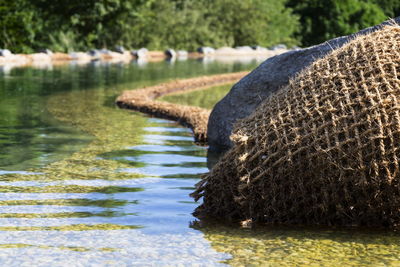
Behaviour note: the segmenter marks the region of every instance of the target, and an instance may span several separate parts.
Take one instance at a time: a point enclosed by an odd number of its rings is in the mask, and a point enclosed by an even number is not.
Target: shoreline
[[[171,49],[166,51],[149,51],[146,49],[140,49],[136,51],[132,51],[116,52],[108,50],[94,50],[90,52],[78,52],[64,53],[56,52],[52,53],[51,51],[44,53],[46,52],[27,54],[13,54],[7,50],[2,50],[4,54],[0,56],[0,66],[5,66],[9,65],[21,67],[27,66],[44,65],[48,64],[53,65],[60,65],[72,62],[82,63],[88,63],[96,61],[114,63],[128,63],[135,60],[137,61],[156,62],[167,60],[175,61],[174,60],[198,59],[202,58],[221,59],[221,60],[235,58],[241,59],[246,58],[255,58],[259,57],[265,59],[282,53],[288,51],[288,49],[278,49],[272,50],[268,49],[254,50],[249,49],[247,50],[222,47],[211,52],[194,52],[178,51],[178,53]]]
[[[250,72],[235,72],[237,73],[220,74],[186,79],[182,79],[144,88],[124,91],[115,101],[118,107],[137,111],[160,118],[172,120],[177,122],[183,126],[190,128],[193,132],[195,143],[202,145],[207,145],[207,128],[208,120],[211,110],[199,107],[176,104],[155,100],[160,97],[171,94],[181,93],[210,88],[210,87],[237,82]]]

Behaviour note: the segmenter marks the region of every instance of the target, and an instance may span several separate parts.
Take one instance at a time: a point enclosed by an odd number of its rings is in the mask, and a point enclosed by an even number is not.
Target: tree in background
[[[170,47],[194,50],[200,46],[212,46],[216,47],[225,46],[251,45],[255,44],[268,46],[281,42],[291,44],[296,43],[293,34],[297,28],[297,17],[292,16],[290,9],[285,9],[284,1],[246,0],[221,0],[217,1],[205,0],[159,0],[139,7],[137,14],[136,23],[133,23],[132,32],[142,42],[134,43],[138,46],[146,46],[150,48],[165,48]]]
[[[393,17],[400,12],[400,1],[396,0],[290,0],[287,5],[293,9],[295,14],[299,15],[301,26],[296,36],[304,46],[314,45],[339,36],[346,35],[356,32],[364,28],[378,24],[390,17]]]
[[[16,48],[16,51],[32,52],[32,48],[36,40],[36,34],[42,31],[39,17],[36,11],[29,1],[23,0],[0,0],[0,47],[9,48]]]
[[[289,45],[300,44],[304,46],[316,44],[338,36],[350,34],[366,27],[380,23],[389,17],[393,17],[400,13],[400,0],[394,0],[56,0],[0,0],[0,48],[7,48],[15,52],[31,52],[41,48],[49,48],[53,50],[66,52],[96,48],[113,48],[117,45],[133,48],[146,47],[150,49],[163,49],[170,48],[194,50],[200,46],[211,46],[215,47],[228,46],[256,45],[269,46],[279,43],[285,43]]]
[[[209,0],[203,0],[204,9],[206,18],[210,20],[210,24],[214,32],[219,33],[219,38],[224,40],[225,44],[230,46],[255,45],[270,46],[279,43],[293,44],[298,42],[293,38],[293,34],[296,30],[298,26],[297,17],[292,14],[292,10],[285,7],[286,1],[244,0],[221,0],[217,1]]]
[[[400,1],[398,0],[373,0],[374,3],[381,7],[385,14],[386,15],[389,17],[393,18],[400,15]]]
[[[193,50],[202,45],[216,46],[261,45],[267,46],[282,42],[289,44],[296,44],[293,34],[297,28],[297,17],[291,14],[291,10],[285,7],[286,0],[129,0],[0,0],[0,25],[3,30],[0,39],[0,47],[9,49],[16,52],[27,52],[45,47],[58,51],[68,51],[107,47],[112,48],[116,45],[122,45],[129,48],[147,47],[151,49],[164,49],[169,47]]]

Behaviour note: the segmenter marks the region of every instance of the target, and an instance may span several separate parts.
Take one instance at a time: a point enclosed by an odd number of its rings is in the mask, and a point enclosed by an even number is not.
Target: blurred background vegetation
[[[253,45],[269,46],[280,43],[291,45],[307,46],[319,43],[334,37],[355,32],[360,29],[379,23],[388,18],[397,16],[400,11],[400,0],[394,0],[56,0],[0,0],[0,48],[6,48],[16,52],[32,52],[42,48],[65,52],[95,48],[114,48],[117,44],[129,48],[146,47],[150,49],[163,49],[170,48],[193,50],[201,46],[230,46]]]

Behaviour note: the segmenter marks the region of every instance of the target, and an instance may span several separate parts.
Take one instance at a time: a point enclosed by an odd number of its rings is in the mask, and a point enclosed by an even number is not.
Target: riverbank
[[[156,117],[168,119],[176,121],[180,124],[188,127],[192,129],[194,136],[195,142],[204,145],[207,143],[207,127],[210,110],[193,106],[189,106],[159,101],[155,99],[166,95],[187,92],[235,82],[239,80],[249,72],[238,72],[236,73],[222,74],[174,81],[150,87],[125,91],[117,98],[116,103],[119,107],[139,111]]]
[[[366,266],[385,264],[394,267],[400,260],[400,237],[397,232],[365,230],[365,231],[311,228],[278,227],[243,229],[226,224],[195,223],[191,213],[198,205],[188,195],[199,180],[200,174],[206,172],[207,149],[193,145],[190,131],[171,121],[150,118],[139,112],[128,112],[115,107],[115,97],[125,89],[141,88],[176,79],[254,69],[256,64],[210,62],[205,64],[200,60],[189,60],[172,64],[162,62],[139,66],[135,63],[123,65],[115,64],[96,64],[56,67],[52,70],[21,68],[6,75],[0,74],[2,98],[1,145],[2,178],[0,200],[0,238],[2,245],[0,255],[6,266],[72,264],[79,265],[131,265],[238,266],[254,265],[265,266],[309,266],[315,262],[320,266]],[[36,162],[35,169],[30,169],[32,164],[27,165],[27,160]],[[53,122],[48,124],[44,117],[46,113]],[[206,89],[194,92],[214,93]]]
[[[189,52],[182,50],[177,50],[169,49],[165,51],[149,51],[145,48],[129,51],[122,49],[117,52],[105,49],[99,50],[95,49],[88,52],[74,52],[68,53],[52,52],[48,50],[43,50],[43,52],[30,54],[14,54],[10,51],[6,49],[0,50],[0,66],[5,66],[9,65],[16,66],[37,66],[50,64],[55,65],[65,64],[69,62],[84,63],[88,63],[94,61],[101,61],[113,63],[128,63],[134,60],[147,62],[154,62],[166,60],[184,60],[192,58],[217,58],[223,60],[235,58],[242,58],[246,57],[257,58],[257,57],[266,58],[288,51],[285,46],[270,49],[259,47],[239,47],[235,48],[225,47],[214,49],[209,47],[199,48],[198,52]]]

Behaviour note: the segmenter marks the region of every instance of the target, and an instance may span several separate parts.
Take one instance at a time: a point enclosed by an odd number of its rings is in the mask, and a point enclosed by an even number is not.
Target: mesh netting
[[[146,88],[125,91],[116,100],[117,105],[123,108],[127,108],[132,109],[158,117],[174,120],[185,126],[190,127],[193,131],[195,142],[199,144],[207,144],[207,127],[210,111],[206,109],[198,107],[182,105],[155,100],[161,96],[179,92],[181,93],[187,91],[203,89],[236,81],[246,75],[248,72],[237,72],[235,73],[221,74],[174,81]]]
[[[357,37],[346,45],[316,62],[300,74],[285,88],[275,95],[265,100],[253,114],[237,123],[231,138],[235,145],[202,180],[193,196],[197,199],[203,197],[204,203],[194,212],[197,217],[211,216],[232,220],[250,220],[258,222],[294,224],[313,224],[355,226],[359,225],[396,227],[400,221],[399,159],[400,155],[400,84],[398,76],[400,72],[400,27],[392,25],[366,35]]]

